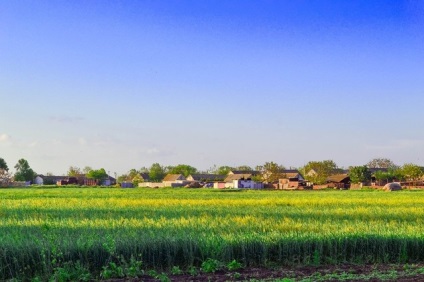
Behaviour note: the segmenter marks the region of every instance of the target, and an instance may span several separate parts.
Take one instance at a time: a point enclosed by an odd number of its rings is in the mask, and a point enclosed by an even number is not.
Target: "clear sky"
[[[25,158],[37,173],[65,174],[70,166],[101,168],[118,174],[158,162],[164,165],[189,164],[202,170],[215,165],[257,165],[269,161],[296,167],[312,160],[332,159],[340,166],[361,165],[376,157],[386,157],[399,164],[409,162],[424,165],[424,1],[414,1],[315,1],[311,0],[287,1],[183,1],[23,1],[6,0],[0,2],[0,155],[12,168],[20,158]]]

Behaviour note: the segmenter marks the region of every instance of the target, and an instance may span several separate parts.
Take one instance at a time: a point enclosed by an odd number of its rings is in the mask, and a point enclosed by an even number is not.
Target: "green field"
[[[0,281],[14,277],[23,280],[38,276],[42,280],[55,275],[60,271],[89,272],[86,277],[104,277],[114,267],[122,266],[125,275],[136,274],[141,260],[143,269],[154,269],[158,271],[170,271],[174,266],[184,270],[199,266],[210,258],[226,264],[234,260],[246,266],[289,265],[312,265],[346,263],[422,263],[424,259],[424,191],[407,191],[387,193],[379,191],[258,191],[224,192],[212,189],[145,189],[61,188],[47,189],[31,188],[27,189],[0,189]]]

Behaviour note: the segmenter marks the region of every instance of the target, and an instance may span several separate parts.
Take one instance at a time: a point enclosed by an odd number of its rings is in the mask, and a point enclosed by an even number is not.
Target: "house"
[[[264,187],[263,183],[261,182],[257,182],[253,180],[249,179],[240,179],[238,180],[234,180],[233,183],[233,187],[231,188],[248,189],[263,189]]]
[[[233,182],[235,180],[251,180],[254,175],[250,173],[240,174],[230,174],[230,172],[224,180],[224,182],[228,182],[226,183]]]
[[[66,176],[45,176],[41,174],[40,174],[36,176],[34,180],[34,184],[39,185],[56,185],[58,181],[60,181],[66,178]]]
[[[281,173],[284,175],[284,178],[279,179],[278,185],[278,189],[299,189],[297,188],[302,187],[306,186],[306,182],[304,178],[300,173],[298,170],[285,170]]]
[[[132,188],[134,187],[132,182],[122,182],[121,184],[120,182],[120,187],[123,188]]]
[[[214,188],[238,188],[257,189],[261,189],[264,187],[262,182],[257,182],[252,179],[255,175],[251,174],[253,173],[249,173],[231,174],[229,173],[227,177],[226,177],[224,181],[226,186],[222,187],[222,182],[217,182],[214,186]]]
[[[117,182],[115,178],[109,175],[108,176],[107,178],[102,180],[101,183],[101,185],[106,186],[111,186],[116,185]]]
[[[182,187],[191,182],[189,181],[187,181],[183,174],[169,174],[167,175],[166,175],[162,182],[164,187]]]
[[[56,185],[60,186],[67,185],[78,185],[78,179],[75,177],[68,177],[57,181],[56,184]]]
[[[334,174],[336,175],[332,175],[327,178],[327,183],[330,185],[327,187],[330,187],[342,189],[346,189],[350,188],[350,178],[348,174]]]
[[[284,177],[292,181],[305,181],[305,180],[301,173],[297,170],[291,169],[286,169],[288,170],[283,170],[283,172],[282,173],[286,176]]]
[[[209,174],[190,174],[186,179],[186,180],[191,181],[203,182],[210,183],[219,181],[223,181],[226,177],[225,175]]]
[[[139,173],[134,176],[131,180],[133,183],[136,183],[149,182],[149,173],[143,172],[145,173]]]
[[[34,180],[34,184],[41,185],[57,185],[61,186],[68,185],[75,185],[94,186],[98,185],[109,186],[116,184],[116,179],[110,176],[100,181],[100,182],[94,179],[89,179],[83,174],[78,175],[74,176],[45,176],[39,173]]]
[[[149,173],[143,172],[145,173],[139,173],[139,177],[142,182],[148,182],[150,180]]]
[[[251,174],[253,176],[257,176],[261,174],[261,172],[256,170],[243,171],[235,170],[231,170],[228,174],[228,175],[245,174]]]

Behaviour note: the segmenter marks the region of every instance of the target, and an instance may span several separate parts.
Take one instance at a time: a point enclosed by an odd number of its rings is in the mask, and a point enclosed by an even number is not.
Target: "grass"
[[[212,189],[181,189],[54,188],[44,189],[0,189],[0,280],[15,278],[39,277],[43,280],[65,270],[98,277],[102,273],[106,275],[127,276],[132,271],[141,274],[140,263],[147,269],[154,269],[161,273],[177,267],[184,270],[212,261],[221,262],[226,265],[234,260],[246,266],[264,266],[274,263],[284,265],[315,265],[345,263],[404,263],[424,261],[424,192],[408,192],[386,193],[378,191],[243,191],[236,193],[218,193]]]

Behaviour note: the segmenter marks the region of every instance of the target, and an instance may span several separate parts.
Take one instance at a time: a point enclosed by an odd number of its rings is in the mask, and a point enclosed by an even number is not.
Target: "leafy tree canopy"
[[[261,175],[260,180],[262,181],[271,183],[276,182],[280,179],[286,177],[284,171],[285,170],[284,166],[283,166],[271,161],[272,162],[267,162],[263,165],[259,166],[256,167],[256,170],[260,171]]]
[[[165,168],[158,163],[153,163],[149,170],[149,178],[151,181],[158,182],[162,181],[165,176],[166,173]]]
[[[130,179],[128,175],[129,174],[123,174],[121,175],[117,178],[117,182],[120,183],[128,181],[130,181]]]
[[[220,175],[226,175],[232,170],[234,170],[234,168],[229,166],[221,166],[217,169],[216,173]]]
[[[174,174],[182,174],[186,177],[190,175],[191,174],[196,174],[198,170],[195,168],[189,165],[183,164],[179,164],[179,165],[172,167],[170,167],[169,172],[169,173]]]
[[[139,170],[140,173],[149,173],[149,168],[145,167],[141,167]]]
[[[76,166],[70,166],[68,171],[67,174],[67,175],[72,177],[76,177],[82,174],[82,172],[80,168]]]
[[[135,169],[131,169],[128,173],[128,178],[131,179],[135,178],[135,177],[139,176],[139,174],[140,172]]]
[[[6,162],[3,158],[0,158],[0,169],[4,169],[2,170],[8,171],[9,169]]]
[[[403,165],[400,170],[406,180],[413,181],[418,180],[424,173],[421,167],[417,165],[411,163],[407,163]]]
[[[85,166],[82,170],[83,174],[87,174],[92,170],[94,170],[89,166]]]
[[[323,184],[325,183],[328,176],[338,173],[338,168],[336,164],[333,160],[325,160],[323,161],[311,161],[306,164],[301,170],[305,173],[305,177],[310,181],[317,184]]]
[[[18,181],[33,181],[34,177],[35,179],[36,174],[30,167],[28,161],[24,159],[20,159],[16,165],[15,166],[16,172],[14,176],[15,180]]]
[[[251,171],[253,170],[250,166],[246,165],[240,165],[242,166],[238,166],[236,169],[236,170],[243,171]]]
[[[102,169],[95,170],[91,170],[86,174],[87,178],[89,178],[97,180],[102,180],[108,177],[108,175],[105,170],[104,168],[100,168]]]
[[[369,169],[366,165],[362,166],[354,166],[350,167],[349,172],[350,179],[352,183],[357,183],[366,182],[371,180],[371,173]]]
[[[368,162],[366,166],[369,168],[393,168],[397,167],[393,162],[393,161],[387,158],[375,158]]]

